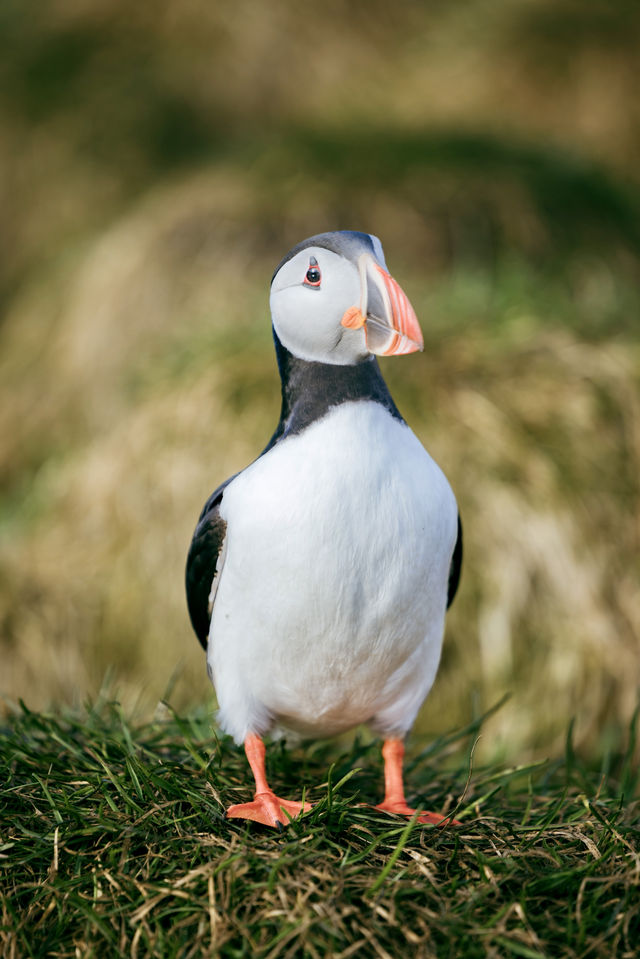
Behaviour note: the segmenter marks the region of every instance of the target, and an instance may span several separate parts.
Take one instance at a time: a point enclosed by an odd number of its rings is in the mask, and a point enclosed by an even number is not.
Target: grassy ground
[[[408,799],[435,809],[456,811],[461,828],[434,829],[382,815],[361,804],[378,801],[382,779],[378,745],[357,740],[348,748],[323,744],[290,753],[275,743],[268,751],[269,778],[284,795],[295,795],[307,786],[315,808],[281,834],[223,819],[226,804],[248,797],[251,783],[243,756],[227,739],[213,739],[207,715],[186,719],[168,713],[143,727],[129,724],[118,705],[101,705],[81,716],[20,711],[11,716],[2,732],[0,762],[1,956],[147,956],[307,956],[526,957],[635,957],[640,929],[640,883],[638,771],[632,762],[635,727],[632,723],[625,753],[606,757],[596,770],[574,755],[569,735],[565,759],[521,768],[473,767],[472,756],[480,722],[425,746],[416,742],[407,765]]]

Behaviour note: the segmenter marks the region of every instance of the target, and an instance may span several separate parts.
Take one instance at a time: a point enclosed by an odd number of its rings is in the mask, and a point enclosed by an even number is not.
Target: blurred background
[[[0,695],[35,708],[81,704],[107,686],[129,709],[149,715],[163,696],[182,711],[211,700],[204,656],[189,627],[183,592],[184,560],[198,512],[213,487],[258,455],[278,419],[279,393],[268,314],[268,284],[279,257],[304,236],[330,229],[358,229],[380,235],[391,271],[412,299],[426,336],[424,354],[384,362],[383,369],[400,409],[452,481],[465,525],[465,564],[460,592],[449,617],[442,668],[418,725],[429,736],[471,718],[507,692],[514,694],[484,730],[483,749],[514,760],[558,751],[573,716],[576,743],[595,757],[620,747],[639,694],[640,266],[640,6],[632,0],[327,1],[313,7],[283,0],[177,0],[138,5],[122,0],[2,0],[0,24]]]

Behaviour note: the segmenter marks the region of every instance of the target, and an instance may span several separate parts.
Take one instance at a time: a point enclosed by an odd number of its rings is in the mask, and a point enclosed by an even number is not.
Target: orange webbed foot
[[[405,801],[385,801],[375,806],[375,808],[381,811],[408,817],[412,817],[418,810],[411,808]],[[425,811],[421,812],[417,819],[417,823],[444,826],[451,825],[456,826],[462,826],[461,822],[450,817],[437,813]]]
[[[246,803],[233,805],[229,807],[226,813],[227,818],[235,818],[253,821],[276,828],[281,828],[288,825],[290,820],[307,811],[311,808],[311,804],[282,799],[276,796],[272,790],[255,793],[254,801]]]

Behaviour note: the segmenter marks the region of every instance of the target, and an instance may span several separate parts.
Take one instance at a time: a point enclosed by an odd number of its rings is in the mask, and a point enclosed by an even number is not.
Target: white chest
[[[446,602],[447,577],[456,534],[456,503],[445,477],[408,427],[396,420],[377,403],[361,402],[341,406],[305,431],[282,442],[237,477],[225,491],[221,511],[227,522],[226,555],[211,623],[210,661],[224,714],[225,684],[230,692],[241,687],[270,714],[306,729],[316,716],[321,727],[332,731],[342,716],[345,727],[368,719],[375,711],[390,681],[422,644],[431,642],[439,653]]]

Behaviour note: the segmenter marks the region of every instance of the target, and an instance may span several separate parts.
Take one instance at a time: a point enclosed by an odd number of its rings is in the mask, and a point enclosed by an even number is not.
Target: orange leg
[[[404,755],[404,746],[401,739],[386,739],[382,751],[384,762],[385,800],[375,807],[386,812],[408,816],[412,816],[416,810],[408,806],[405,799],[402,768]],[[445,824],[462,825],[458,821],[441,815],[437,813],[424,812],[419,815],[417,822],[436,825]]]
[[[265,746],[260,737],[254,734],[249,734],[244,741],[245,752],[254,776],[256,790],[253,802],[233,805],[226,811],[227,818],[237,818],[254,821],[277,828],[288,825],[289,817],[293,818],[310,808],[312,804],[279,799],[267,783],[265,767]]]

